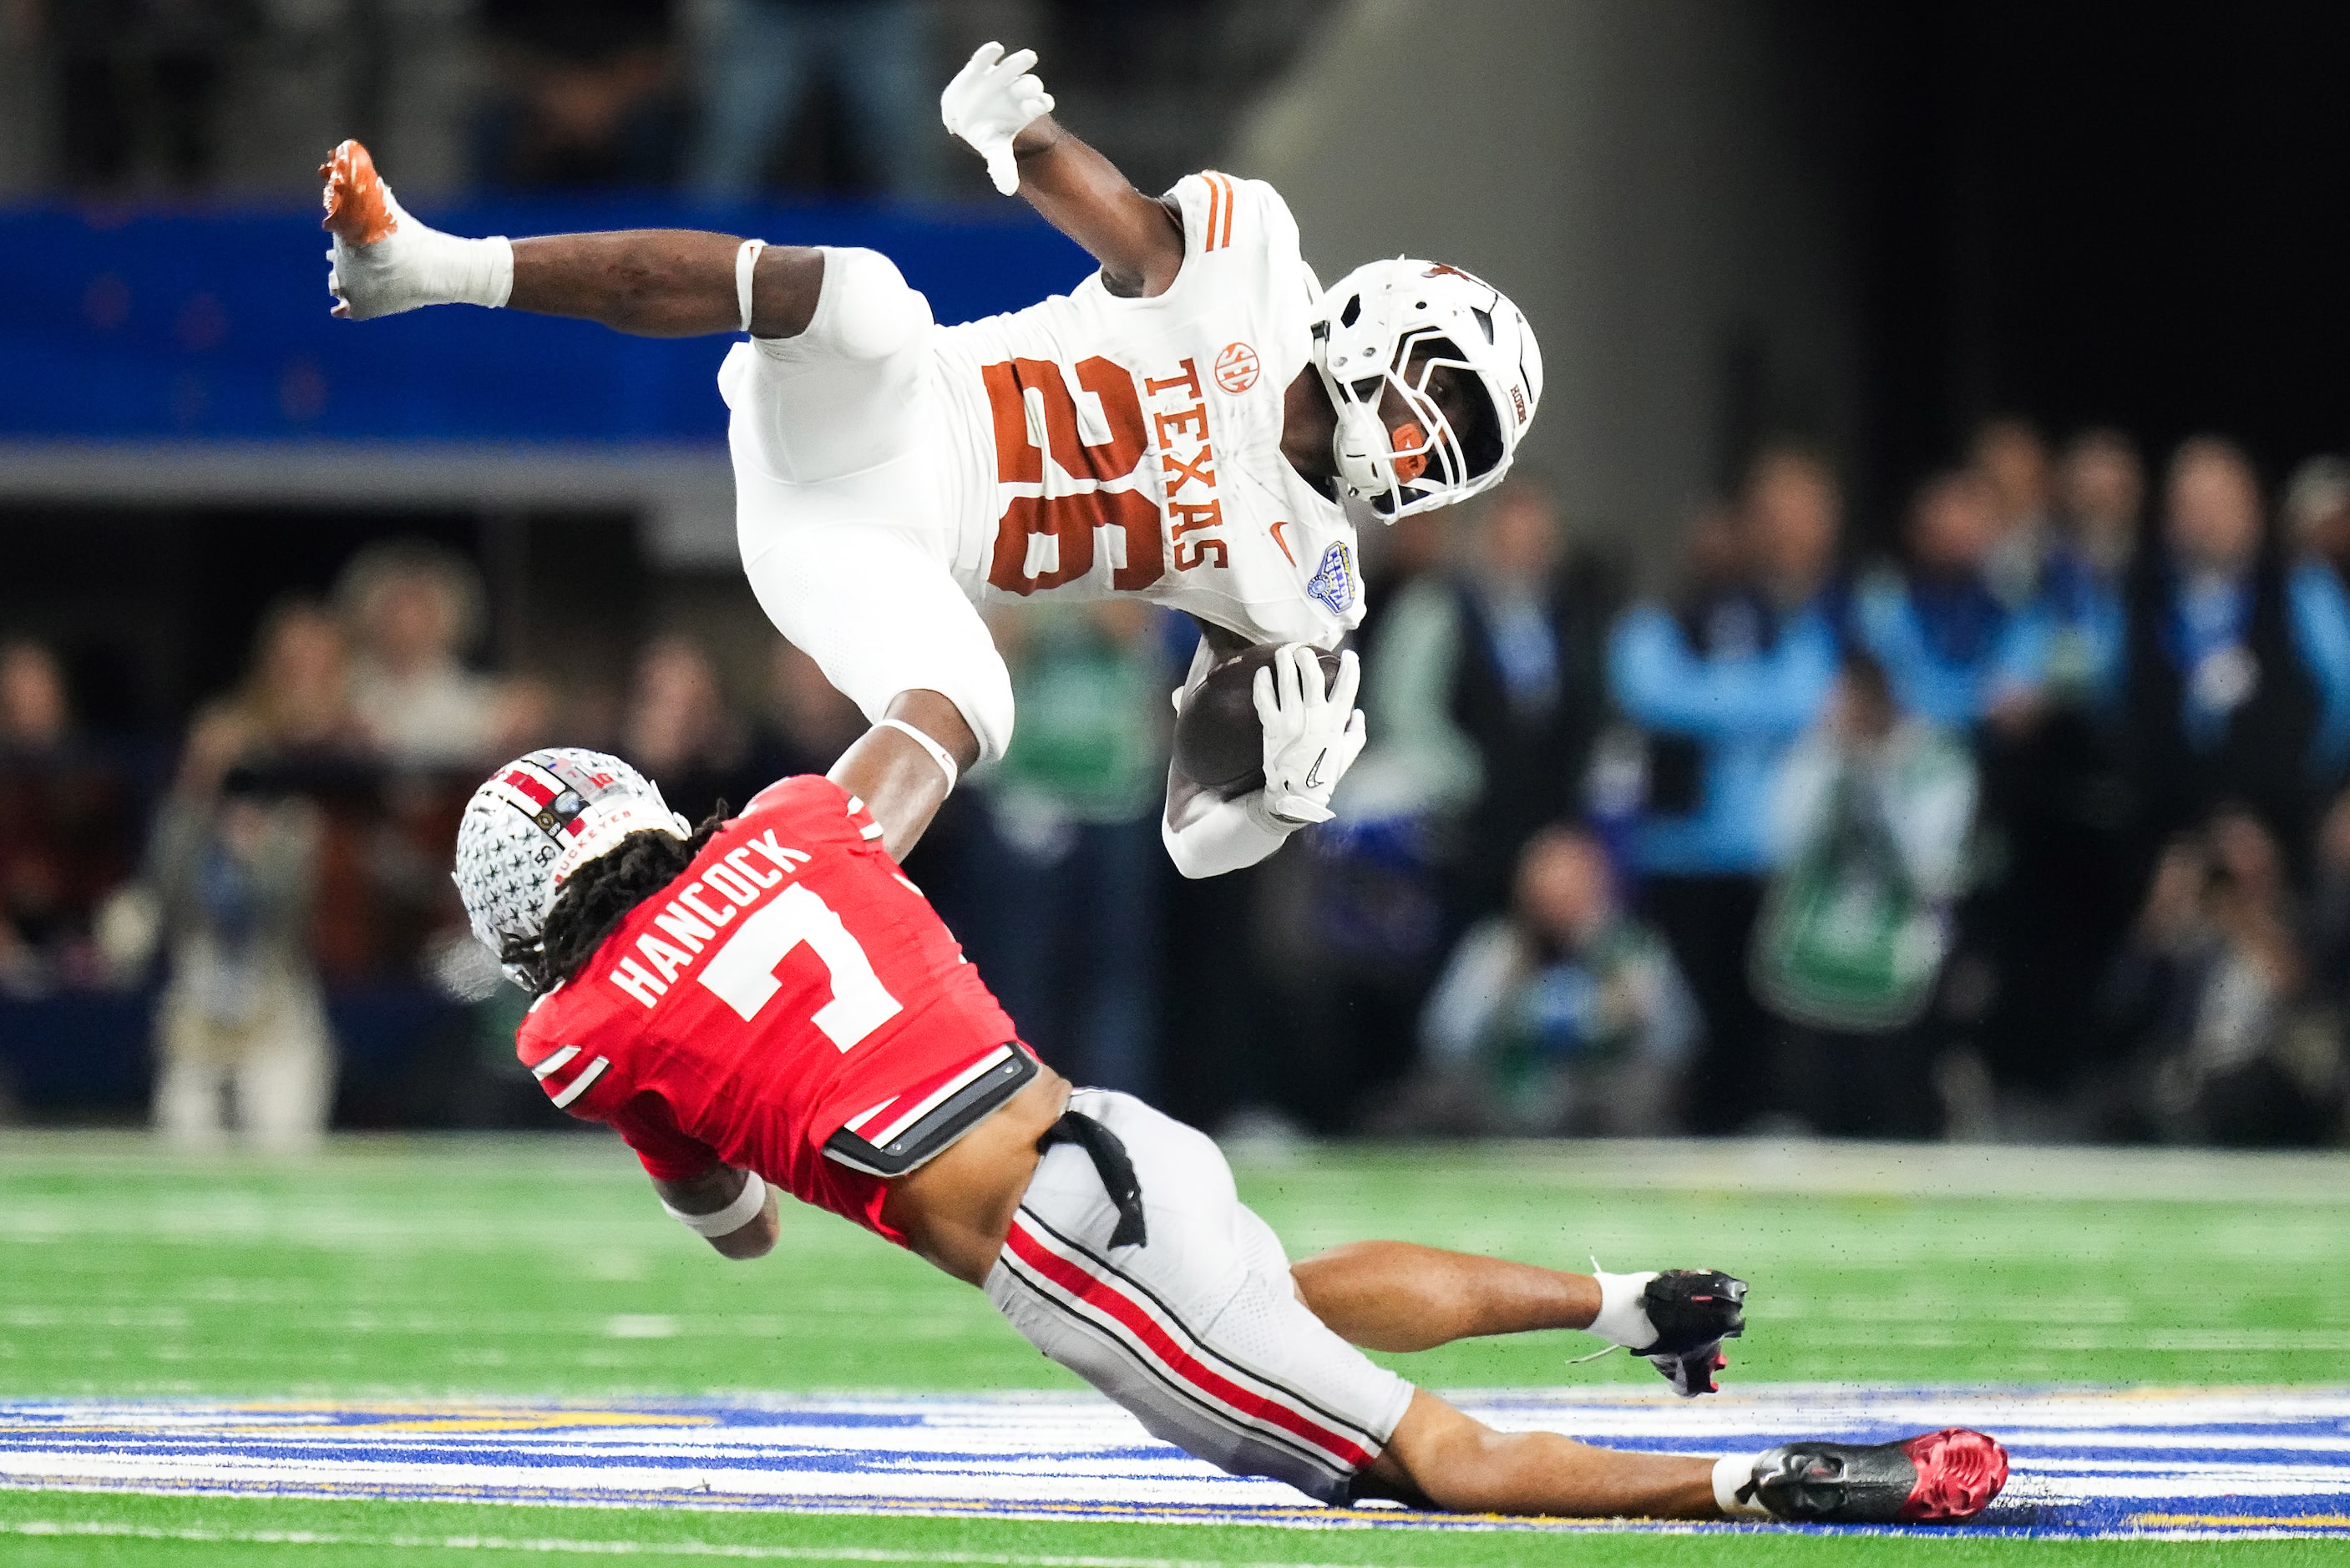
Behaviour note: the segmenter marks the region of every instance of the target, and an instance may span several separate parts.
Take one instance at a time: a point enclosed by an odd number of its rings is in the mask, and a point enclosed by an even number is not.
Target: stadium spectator
[[[1840,663],[1830,575],[1841,514],[1835,480],[1818,458],[1793,447],[1766,449],[1751,466],[1738,513],[1703,518],[1690,538],[1689,564],[1675,600],[1638,604],[1617,621],[1609,648],[1609,684],[1623,713],[1647,733],[1646,797],[1632,836],[1632,866],[1642,879],[1641,909],[1667,939],[1704,1017],[1704,1040],[1689,1076],[1684,1122],[1694,1132],[1733,1131],[1763,1111],[1772,1069],[1763,1047],[1770,1027],[1748,984],[1747,957],[1766,878],[1775,866],[1766,805],[1788,750],[1819,715]]]
[[[1439,646],[1422,657],[1443,670],[1444,710],[1474,756],[1477,794],[1462,818],[1454,918],[1463,922],[1507,907],[1518,851],[1545,823],[1580,815],[1584,779],[1607,710],[1605,653],[1609,625],[1623,601],[1619,573],[1594,550],[1570,548],[1553,492],[1534,475],[1520,475],[1503,483],[1472,519],[1464,562],[1450,581],[1450,626],[1424,628],[1415,634]],[[1453,776],[1465,782],[1457,750],[1433,722],[1418,726],[1432,768],[1439,751],[1451,750]]]
[[[2015,416],[1999,416],[1986,421],[1977,431],[1970,453],[1970,470],[1982,482],[1994,518],[1995,538],[1985,562],[1985,579],[2003,604],[2014,611],[2028,606],[2040,594],[2044,563],[2055,539],[2052,505],[2051,462],[2045,441],[2033,423]]]
[[[2230,441],[2204,435],[2183,443],[2169,464],[2161,547],[2143,552],[2133,582],[2124,753],[2140,794],[2141,831],[2158,843],[2202,820],[2222,801],[2241,800],[2285,845],[2296,847],[2350,755],[2350,598],[2336,575],[2314,561],[2293,562],[2265,527],[2260,487],[2248,459]]]
[[[1946,996],[1978,1004],[1970,1047],[1991,1074],[2001,1113],[2015,1125],[2060,1125],[2095,1038],[2082,975],[2103,972],[2134,915],[2144,876],[2144,854],[2129,831],[2130,787],[2115,744],[2127,639],[2127,578],[2136,550],[2145,484],[2135,444],[2115,430],[2090,430],[2067,443],[2058,467],[2059,513],[2037,612],[2046,627],[2044,704],[2018,703],[1981,739],[1982,810],[1986,843],[1998,846],[1964,909],[1970,958]]]
[[[232,1119],[248,1139],[265,1147],[296,1148],[314,1141],[326,1126],[334,1072],[317,950],[338,936],[313,914],[365,898],[320,898],[328,839],[326,814],[307,794],[349,767],[362,735],[348,702],[348,654],[338,625],[321,606],[299,601],[281,606],[264,620],[249,677],[238,692],[199,715],[154,832],[145,877],[159,906],[171,972],[156,1020],[160,1063],[152,1108],[157,1127],[172,1139],[198,1146],[220,1141]]]
[[[2305,460],[2294,472],[2284,493],[2283,515],[2288,539],[2297,558],[2325,563],[2346,580],[2350,580],[2350,461],[2326,454]]]
[[[1460,589],[1451,567],[1452,515],[1449,509],[1407,516],[1378,538],[1379,553],[1367,563],[1366,618],[1355,639],[1364,665],[1359,702],[1366,713],[1369,736],[1366,749],[1340,785],[1333,802],[1346,820],[1420,819],[1445,823],[1474,803],[1484,781],[1479,753],[1454,716],[1452,697],[1460,658]]]
[[[1904,710],[1946,729],[1966,732],[1999,711],[2012,712],[2033,701],[2044,668],[2046,628],[2041,615],[2010,606],[1991,578],[1992,558],[2003,537],[1997,497],[1983,478],[1970,470],[1937,474],[1920,486],[1912,503],[1907,535],[1907,561],[1900,570],[1878,570],[1861,585],[1854,604],[1856,638],[1883,666]]]
[[[1663,940],[1622,907],[1605,846],[1586,830],[1554,826],[1531,838],[1516,864],[1513,906],[1473,925],[1454,949],[1421,1018],[1421,1074],[1381,1120],[1385,1130],[1649,1136],[1673,1129],[1670,1090],[1700,1026],[1695,1005]]]
[[[76,733],[64,671],[49,648],[27,638],[0,642],[0,991],[21,995],[102,981],[105,967],[92,940],[105,897],[129,875],[133,847],[133,790],[120,768]]]
[[[1939,1045],[1930,1014],[1946,955],[1977,793],[1976,767],[1963,745],[1944,732],[1899,711],[1882,668],[1863,652],[1848,656],[1824,718],[1790,754],[1770,803],[1772,830],[1782,863],[1757,928],[1752,966],[1757,991],[1788,1028],[1781,1048],[1782,1106],[1818,1134],[1835,1137],[1934,1137],[1943,1122],[1934,1073]]]
[[[620,748],[660,788],[672,809],[698,824],[723,801],[737,811],[773,779],[753,750],[750,728],[731,710],[714,664],[704,648],[690,637],[674,633],[654,638],[639,654],[631,680]]]
[[[1157,1077],[1160,866],[1159,807],[1165,773],[1168,673],[1159,655],[1155,610],[1135,601],[1113,601],[1075,608],[1040,605],[998,618],[993,627],[1011,670],[1020,723],[1006,755],[986,782],[1000,857],[986,903],[993,929],[986,954],[990,979],[1041,1056],[1087,1082],[1149,1096]]]
[[[2126,581],[2137,545],[2145,487],[2144,467],[2135,443],[2119,431],[2101,427],[2083,432],[2067,443],[2057,470],[2060,508],[2043,582],[2043,603],[2050,625],[2046,672],[2051,694],[2106,709],[2118,696],[2126,639]]]
[[[855,704],[830,683],[812,657],[789,642],[777,638],[771,645],[764,719],[759,742],[764,770],[773,777],[825,773],[868,726]]]
[[[2312,977],[2322,998],[2334,1009],[2337,1025],[2350,1027],[2350,790],[2335,797],[2321,822],[2314,846],[2313,888],[2306,923]]]
[[[417,539],[372,545],[349,562],[337,586],[336,601],[354,649],[350,670],[351,702],[369,743],[395,765],[415,768],[470,767],[503,745],[523,716],[507,711],[496,682],[465,670],[461,655],[479,636],[483,597],[477,572],[452,551]]]
[[[18,36],[45,36],[57,68],[59,152],[66,180],[78,188],[115,191],[151,178],[183,192],[204,185],[214,171],[228,70],[236,49],[261,29],[265,8],[255,0],[22,0],[35,28],[17,28]]]
[[[477,129],[476,177],[484,184],[505,189],[609,184],[650,185],[667,181],[675,162],[673,21],[670,0],[482,0],[479,15],[496,69],[496,88]]]
[[[2138,921],[2106,983],[2102,998],[2107,1021],[2129,1051],[2116,1096],[2119,1131],[2134,1136],[2233,1144],[2310,1144],[2328,1140],[2339,1122],[2344,1085],[2339,1032],[2295,1006],[2309,979],[2278,843],[2255,814],[2230,805],[2164,847]]]
[[[930,0],[714,0],[700,45],[701,121],[686,174],[690,191],[712,201],[740,201],[757,194],[784,132],[794,126],[811,88],[830,86],[844,119],[851,161],[865,182],[899,196],[923,195],[932,185],[940,140],[930,50],[934,7]]]

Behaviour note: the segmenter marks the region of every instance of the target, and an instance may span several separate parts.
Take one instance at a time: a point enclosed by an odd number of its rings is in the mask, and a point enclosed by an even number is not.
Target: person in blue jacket
[[[1617,706],[1647,736],[1647,796],[1629,841],[1644,912],[1664,935],[1695,996],[1705,1029],[1685,1087],[1683,1122],[1693,1132],[1732,1132],[1767,1106],[1772,1027],[1748,984],[1746,956],[1769,873],[1777,858],[1768,825],[1768,803],[1789,750],[1819,716],[1841,663],[1832,593],[1841,503],[1835,477],[1817,456],[1793,447],[1769,447],[1754,460],[1734,511],[1704,519],[1696,529],[1684,583],[1675,599],[1640,603],[1620,618],[1610,639],[1609,684]]]
[[[2182,443],[2168,465],[2160,548],[2144,552],[2133,581],[2124,734],[2126,763],[2139,802],[2139,825],[2147,842],[2158,842],[2230,801],[2250,807],[2297,857],[2315,815],[2350,765],[2350,599],[2338,575],[2316,559],[2292,560],[2267,524],[2258,477],[2241,449],[2219,437],[2199,436]]]
[[[1857,592],[1853,609],[1855,636],[1882,665],[1904,711],[1949,730],[1964,732],[2035,698],[2046,659],[2049,622],[2036,604],[2015,607],[1996,591],[1989,572],[2000,528],[1992,497],[1983,480],[1969,470],[1935,474],[1918,488],[1908,514],[1904,566],[1872,573]]]

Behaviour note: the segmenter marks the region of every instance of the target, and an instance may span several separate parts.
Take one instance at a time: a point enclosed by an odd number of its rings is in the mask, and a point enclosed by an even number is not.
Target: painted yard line
[[[1229,1523],[1326,1529],[1643,1530],[1657,1525],[1430,1517],[1390,1510],[1323,1510],[1274,1482],[1229,1477],[1150,1439],[1129,1417],[1091,1396],[827,1397],[741,1397],[609,1403],[551,1401],[0,1401],[0,1485],[26,1490],[348,1498],[910,1516]],[[1517,1391],[1466,1395],[1464,1405],[1503,1426],[1544,1428],[1622,1447],[1682,1452],[1750,1451],[1825,1429],[1866,1441],[1948,1424],[1977,1425],[2014,1438],[2018,1464],[2009,1499],[1970,1535],[2112,1536],[2350,1537],[2350,1524],[2332,1524],[2350,1490],[2343,1433],[2350,1423],[2350,1388],[2233,1389],[1886,1388],[1813,1385],[1759,1387],[1694,1407],[1655,1395]]]

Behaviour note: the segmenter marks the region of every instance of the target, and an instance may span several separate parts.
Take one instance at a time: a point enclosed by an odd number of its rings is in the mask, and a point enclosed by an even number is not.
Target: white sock
[[[470,239],[438,232],[405,213],[386,188],[386,202],[398,225],[393,232],[377,244],[352,248],[337,238],[330,252],[330,290],[345,302],[351,319],[369,319],[432,305],[461,303],[502,308],[511,295],[514,265],[512,243],[504,236]]]
[[[1628,1349],[1653,1345],[1659,1336],[1641,1303],[1646,1285],[1658,1275],[1653,1272],[1619,1274],[1595,1272],[1601,1288],[1602,1301],[1599,1312],[1586,1331]]]
[[[1713,1494],[1718,1507],[1726,1518],[1770,1517],[1769,1511],[1758,1501],[1742,1501],[1737,1495],[1739,1490],[1751,1480],[1758,1455],[1728,1455],[1718,1459],[1713,1468],[1711,1480]]]

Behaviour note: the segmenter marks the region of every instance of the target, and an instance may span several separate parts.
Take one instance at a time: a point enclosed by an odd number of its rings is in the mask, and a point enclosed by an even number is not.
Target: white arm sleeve
[[[1264,807],[1264,792],[1261,789],[1238,798],[1221,802],[1179,828],[1162,815],[1162,840],[1173,863],[1187,879],[1207,878],[1257,864],[1277,851],[1299,825],[1278,823]]]

